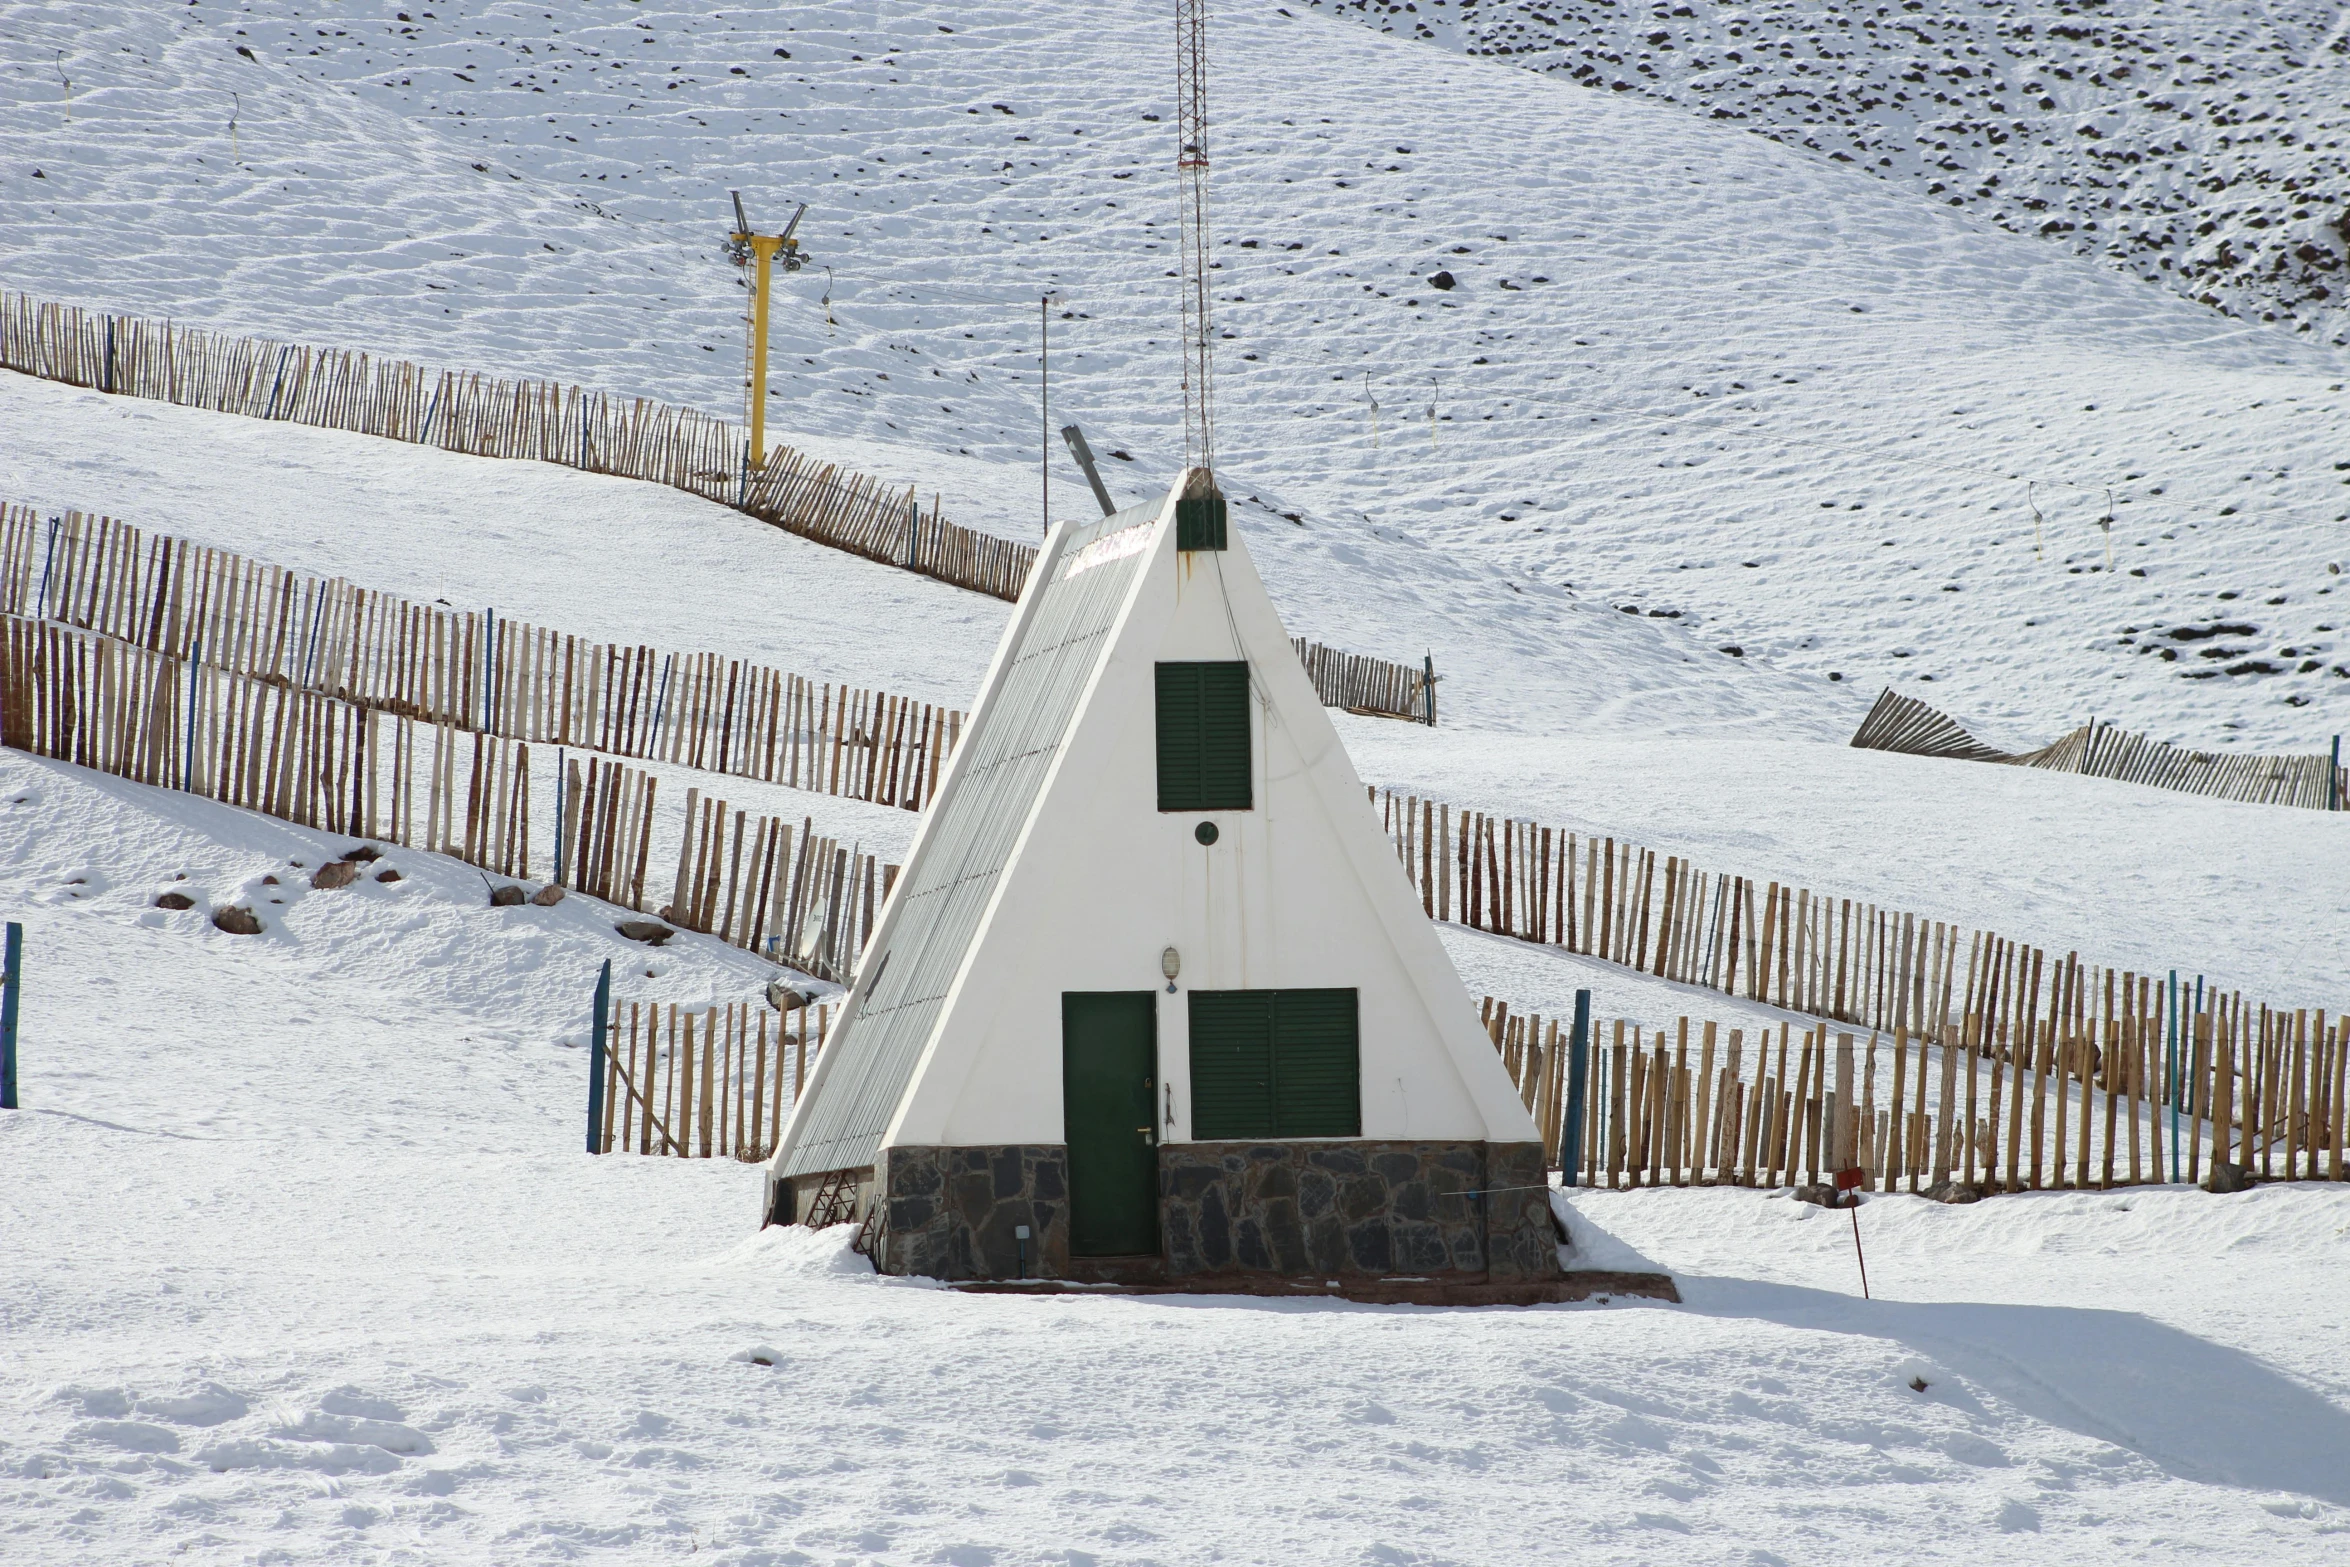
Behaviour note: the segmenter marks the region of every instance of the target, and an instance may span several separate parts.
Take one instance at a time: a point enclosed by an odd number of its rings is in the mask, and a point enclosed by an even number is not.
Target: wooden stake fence
[[[118,639],[12,615],[0,616],[0,743],[144,783],[194,793],[316,829],[443,853],[499,875],[526,880],[544,866],[556,883],[641,911],[655,823],[656,780],[619,762],[564,760],[554,813],[533,819],[532,757],[528,743],[439,725],[136,648]],[[744,856],[745,816],[735,813],[730,852],[688,790],[677,888],[661,916],[827,978],[847,979],[898,869],[813,831],[762,820]],[[723,864],[728,902],[721,913],[707,891]]]
[[[1588,837],[1375,788],[1369,793],[1402,866],[1429,917],[1605,960],[1673,981],[1882,1032],[1925,1029],[1932,1020],[1974,1008],[1973,988],[1995,963],[2004,975],[2083,968],[2076,954],[2059,959],[1999,935],[1792,886],[1701,870],[1689,862],[1607,836]]]
[[[2092,720],[2046,747],[2022,754],[2003,753],[1978,741],[1946,714],[1888,689],[1883,691],[1849,744],[1853,747],[2013,765],[2094,776],[2249,803],[2269,803],[2321,810],[2350,809],[2350,769],[2342,769],[2330,754],[2271,755],[2221,754],[2175,746]]]
[[[1435,724],[1435,695],[1429,671],[1367,655],[1342,652],[1302,638],[1292,638],[1293,645],[1315,687],[1321,704],[1355,712]]]
[[[634,1002],[614,1008],[609,1027],[600,1151],[757,1161],[770,1157],[811,1063],[826,1043],[833,1008],[819,1007],[780,1012],[761,1004],[692,1007]]]
[[[2267,1180],[2344,1180],[2346,1061],[2350,1061],[2350,1027],[2341,1016],[2255,1007],[2236,994],[2178,995],[2147,977],[2068,965],[2053,975],[2043,1006],[2037,973],[1995,958],[1971,993],[1984,1002],[1940,1029],[1857,1036],[1820,1025],[1793,1037],[1791,1024],[1757,1031],[1750,1056],[1745,1030],[1681,1018],[1674,1028],[1595,1022],[1584,1052],[1586,1124],[1564,1124],[1576,1043],[1558,1024],[1486,997],[1483,1016],[1498,1053],[1540,1128],[1553,1169],[1569,1145],[1583,1150],[1571,1185],[1814,1185],[1841,1169],[1862,1168],[1870,1190],[1920,1192],[1950,1181],[1988,1193],[2205,1180],[2207,1159]]]
[[[78,511],[44,520],[32,508],[0,502],[0,613],[55,620],[269,683],[313,691],[385,711],[529,741],[651,759],[918,810],[932,797],[964,723],[963,713],[879,691],[826,684],[712,653],[680,654],[601,644],[485,611],[460,611],[295,572]],[[1419,700],[1421,673],[1300,641],[1299,651],[1330,701],[1364,710],[1377,699]]]
[[[602,644],[484,612],[458,611],[290,571],[81,512],[43,520],[30,508],[0,503],[0,613],[52,619],[273,685],[315,692],[403,716],[525,740],[663,761],[917,810],[928,801],[962,728],[963,714],[884,692],[826,684],[711,653],[680,654]]]
[[[914,494],[777,446],[762,471],[749,470],[741,428],[698,411],[541,382],[510,382],[341,350],[309,348],[235,337],[0,293],[0,368],[115,394],[367,434],[481,456],[535,460],[669,485],[742,511],[803,537],[1002,599],[1015,599],[1036,555],[1035,547],[951,524]]]

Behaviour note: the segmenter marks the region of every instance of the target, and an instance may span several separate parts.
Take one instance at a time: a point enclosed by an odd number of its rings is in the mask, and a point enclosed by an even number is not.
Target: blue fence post
[[[37,618],[49,618],[48,599],[48,588],[54,559],[55,547],[62,519],[54,516],[49,519],[48,537],[38,596]]]
[[[608,958],[603,963],[594,996],[587,1117],[586,1152],[592,1155],[603,1153],[602,1136],[606,1066],[606,1041],[608,1030],[612,966]]]
[[[2170,1181],[2175,1184],[2179,1178],[2179,1120],[2181,1089],[2181,1036],[2178,1011],[2179,989],[2177,973],[2174,969],[2169,975],[2169,1025],[2167,1047],[2169,1077],[2167,1098],[2169,1102],[2170,1142]]]
[[[665,706],[666,692],[676,655],[672,652],[664,658],[653,718],[647,741],[647,755],[651,757],[657,744]]]
[[[1591,992],[1580,988],[1577,992],[1570,1047],[1568,1096],[1562,1152],[1563,1186],[1573,1186],[1579,1184],[1586,1094]]]
[[[6,925],[4,958],[0,958],[0,1109],[13,1110],[19,1108],[17,1042],[23,930],[20,923],[10,922]]]

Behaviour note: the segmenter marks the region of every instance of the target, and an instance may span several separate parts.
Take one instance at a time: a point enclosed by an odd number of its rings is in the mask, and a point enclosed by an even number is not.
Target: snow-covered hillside
[[[1599,90],[1653,96],[1885,178],[1905,181],[1935,200],[2104,259],[2229,313],[2343,344],[2350,343],[2350,208],[2342,192],[2350,155],[2350,13],[2335,4],[2245,4],[2238,0],[2065,0],[2049,8],[1983,0],[1888,6],[1827,0],[1661,3],[1642,8],[1585,0],[1306,0],[1392,32],[1539,69]]]
[[[1459,654],[1494,636],[1595,646],[1569,605],[1635,610],[1695,664],[1766,663],[1810,685],[1803,724],[1847,731],[1880,681],[1900,681],[2001,741],[2043,739],[2091,714],[2192,742],[2315,750],[2350,708],[2338,611],[2350,358],[2244,324],[1674,105],[1598,93],[1273,4],[1247,3],[1217,17],[1216,156],[1223,472],[1350,572],[1407,577],[1439,553],[1490,583],[1492,607],[1429,639],[1340,607],[1312,635],[1397,656]],[[557,13],[464,3],[304,18],[283,0],[160,11],[14,0],[0,8],[0,209],[7,283],[77,300],[732,407],[740,374],[734,274],[717,253],[732,186],[770,221],[804,198],[815,267],[788,282],[776,330],[779,427],[863,444],[869,464],[945,493],[951,514],[1013,532],[1034,529],[1036,293],[1055,290],[1054,412],[1085,423],[1129,497],[1161,483],[1175,456],[1168,28],[1155,5],[976,4],[947,19],[890,3],[750,14],[602,0]],[[1090,505],[1058,454],[1056,505]]]

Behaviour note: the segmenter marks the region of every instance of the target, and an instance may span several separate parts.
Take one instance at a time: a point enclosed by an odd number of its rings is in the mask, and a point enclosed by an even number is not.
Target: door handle
[[[1153,1128],[1147,1125],[1136,1128],[1138,1133],[1144,1136],[1147,1142],[1155,1142],[1152,1136]]]

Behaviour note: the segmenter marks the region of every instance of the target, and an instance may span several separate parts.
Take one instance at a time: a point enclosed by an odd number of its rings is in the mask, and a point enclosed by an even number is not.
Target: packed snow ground
[[[598,960],[644,956],[600,931],[587,906],[489,911],[465,868],[395,851],[409,882],[295,896],[254,939],[144,907],[175,873],[222,893],[336,847],[323,836],[11,753],[0,756],[0,897],[28,926],[25,1112],[0,1118],[0,1210],[15,1265],[0,1271],[0,1534],[23,1562],[271,1561],[1180,1562],[1800,1561],[1899,1553],[1918,1562],[2332,1561],[2350,1524],[2350,1392],[2335,1293],[2350,1253],[2350,1196],[2335,1188],[2046,1196],[1951,1210],[1900,1197],[1862,1210],[1875,1302],[1862,1303],[1845,1220],[1765,1194],[1667,1193],[1579,1198],[1582,1260],[1672,1269],[1687,1302],[1448,1312],[1218,1299],[1037,1301],[962,1297],[871,1275],[837,1232],[752,1231],[760,1176],[746,1166],[580,1154],[585,1000]],[[676,999],[748,1000],[760,965],[703,940],[681,939],[623,987]]]
[[[1537,624],[1574,603],[1659,617],[1693,659],[1766,662],[1815,686],[1901,683],[2002,740],[2045,740],[2092,714],[2191,743],[2313,751],[2350,713],[2350,651],[2339,628],[2350,357],[2280,329],[2244,324],[1840,166],[1665,103],[1601,94],[1256,0],[1214,23],[1222,472],[1328,548],[1395,577],[1397,540],[1510,583]],[[161,9],[19,0],[0,7],[0,213],[8,284],[84,302],[734,407],[740,382],[735,274],[717,254],[732,186],[770,223],[805,198],[814,268],[784,283],[775,333],[778,430],[869,443],[869,465],[945,494],[951,514],[1009,531],[1034,529],[1036,294],[1056,292],[1055,410],[1091,429],[1122,495],[1156,488],[1175,464],[1169,26],[1157,5],[975,4],[948,20],[892,2],[744,13],[600,0],[555,13],[502,3],[302,18],[283,0]],[[1361,622],[1306,629],[1398,658],[1418,648]],[[1001,464],[1001,483],[940,482],[945,457]],[[1063,502],[1087,503],[1056,453]]]

